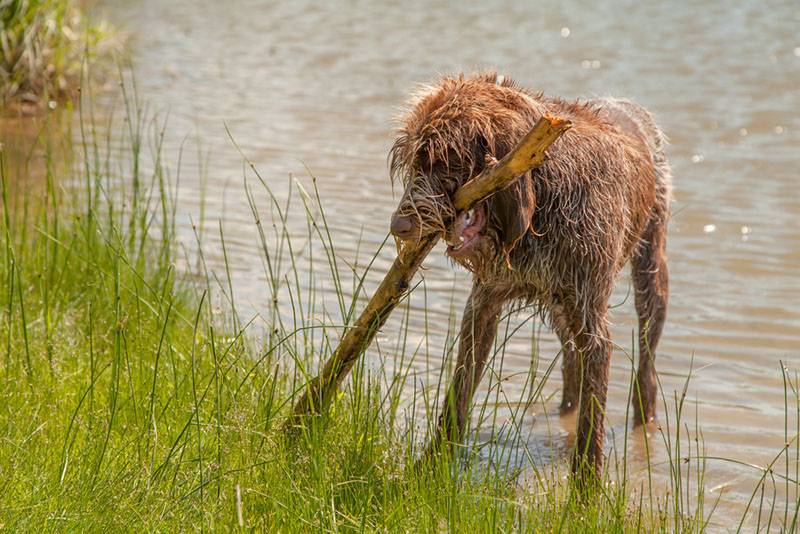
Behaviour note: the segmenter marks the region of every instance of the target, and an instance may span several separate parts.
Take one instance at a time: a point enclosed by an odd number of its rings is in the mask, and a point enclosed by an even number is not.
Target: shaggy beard
[[[419,232],[418,239],[426,235],[433,234],[445,235],[449,226],[455,218],[456,212],[447,194],[441,193],[444,189],[437,179],[429,177],[412,180],[408,186],[401,204],[396,212],[397,216],[406,217],[412,217],[416,219]]]

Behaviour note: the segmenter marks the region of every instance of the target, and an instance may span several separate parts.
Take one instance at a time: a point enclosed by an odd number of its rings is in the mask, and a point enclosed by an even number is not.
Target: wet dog
[[[389,158],[392,178],[402,180],[405,190],[391,223],[391,233],[400,240],[413,240],[438,232],[448,241],[447,255],[473,273],[473,282],[462,320],[457,362],[434,443],[459,441],[463,437],[474,392],[482,376],[503,306],[516,301],[535,306],[555,331],[563,347],[561,413],[578,412],[573,472],[585,466],[599,472],[603,462],[604,420],[611,348],[608,326],[608,302],[619,271],[630,260],[639,322],[639,362],[632,401],[635,425],[654,420],[656,407],[655,352],[666,316],[668,297],[668,275],[665,250],[672,177],[664,151],[665,137],[647,110],[628,100],[606,98],[574,103],[533,93],[494,73],[442,78],[415,95],[402,119]],[[547,114],[571,121],[574,125],[550,148],[544,165],[520,177],[514,184],[464,213],[455,213],[451,200],[457,188],[511,151],[541,116]]]

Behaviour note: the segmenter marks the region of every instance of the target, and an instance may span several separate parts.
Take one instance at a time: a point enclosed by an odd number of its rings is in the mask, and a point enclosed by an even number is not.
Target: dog
[[[391,232],[400,242],[417,239],[438,232],[448,243],[446,255],[473,273],[472,288],[462,318],[457,361],[432,446],[445,442],[456,443],[463,438],[472,401],[496,335],[497,325],[503,306],[515,302],[533,306],[556,333],[562,345],[563,390],[560,413],[578,412],[572,472],[586,469],[599,475],[603,464],[604,420],[612,346],[608,326],[608,302],[620,270],[630,260],[639,328],[639,360],[632,400],[634,425],[653,421],[656,415],[655,353],[666,317],[668,301],[668,274],[665,251],[672,178],[665,152],[666,137],[647,110],[629,100],[606,98],[570,102],[527,91],[508,78],[492,72],[473,75],[444,76],[415,93],[401,119],[388,157],[392,181],[402,180],[404,192],[391,221]],[[572,121],[572,128],[550,147],[544,164],[464,213],[455,213],[452,202],[456,189],[507,154],[544,114]]]

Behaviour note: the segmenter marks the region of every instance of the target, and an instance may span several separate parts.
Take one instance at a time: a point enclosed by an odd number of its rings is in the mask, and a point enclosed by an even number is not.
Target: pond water
[[[675,195],[668,247],[671,281],[669,316],[656,363],[667,400],[682,388],[691,367],[686,423],[693,429],[696,411],[709,455],[765,465],[784,445],[782,361],[791,369],[800,367],[800,80],[800,5],[793,2],[725,2],[647,3],[619,0],[592,5],[572,0],[540,3],[297,2],[116,0],[105,3],[103,13],[131,33],[138,92],[153,110],[170,111],[165,155],[174,162],[184,136],[198,137],[209,158],[203,187],[197,164],[187,157],[181,174],[180,237],[192,243],[191,220],[197,220],[201,196],[213,234],[218,218],[223,221],[237,303],[243,316],[265,309],[269,298],[252,218],[244,193],[242,160],[225,133],[225,125],[280,198],[286,195],[289,173],[308,186],[314,173],[339,254],[346,260],[379,249],[399,194],[388,181],[386,155],[392,139],[392,120],[415,85],[441,74],[493,67],[531,89],[571,98],[609,95],[631,97],[652,110],[671,139],[669,154],[675,177]],[[612,319],[617,351],[612,365],[608,420],[619,446],[624,431],[634,316],[627,274],[620,279]],[[470,284],[467,275],[449,267],[440,244],[426,261],[428,343],[441,347],[452,309],[461,309]],[[707,487],[711,503],[722,493],[714,525],[735,521],[759,478],[759,471],[727,461],[709,460]],[[546,367],[560,348],[549,329],[524,328],[508,346],[502,368],[504,394],[519,399],[531,358],[531,331],[535,330],[541,368]],[[523,418],[525,440],[535,462],[547,463],[568,448],[572,421],[544,420],[538,407]],[[664,448],[657,434],[650,440],[656,477],[667,477]],[[642,439],[630,438],[631,470],[641,475],[645,464]],[[379,281],[395,252],[386,246],[369,278],[370,288]],[[410,337],[422,338],[421,298],[414,300]],[[419,380],[437,376],[441,361],[418,362]],[[221,256],[212,236],[206,246],[212,268],[221,269]],[[561,383],[556,371],[544,390],[556,394],[545,411],[553,411]],[[306,232],[302,215],[296,222],[298,233]]]

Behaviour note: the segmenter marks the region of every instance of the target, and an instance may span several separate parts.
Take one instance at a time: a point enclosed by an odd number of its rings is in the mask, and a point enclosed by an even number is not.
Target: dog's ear
[[[492,196],[490,202],[490,210],[496,221],[506,256],[515,247],[517,243],[532,226],[535,207],[535,196],[531,171],[521,176],[516,181],[506,188]]]

